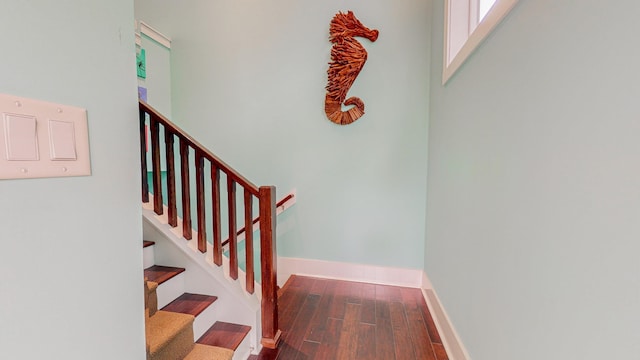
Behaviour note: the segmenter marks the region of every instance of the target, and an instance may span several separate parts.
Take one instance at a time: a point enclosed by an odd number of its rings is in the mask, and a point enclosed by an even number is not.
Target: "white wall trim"
[[[424,289],[433,289],[433,287],[428,277],[424,271],[423,271],[421,275],[422,275],[422,284],[421,288]]]
[[[299,275],[342,280],[372,283],[376,284],[400,286],[416,288],[422,288],[423,281],[423,271],[415,269],[397,268],[329,261],[297,258],[284,257],[278,256],[278,283],[281,287],[291,275]]]
[[[140,34],[143,34],[156,42],[161,45],[169,49],[171,48],[171,39],[149,25],[142,21],[139,21],[138,24]]]
[[[477,26],[469,36],[458,52],[451,59],[450,48],[450,41],[449,34],[450,30],[451,5],[453,0],[447,0],[445,3],[445,15],[443,65],[443,73],[442,84],[444,85],[448,80],[491,32],[502,20],[510,11],[519,0],[497,0],[485,17]]]
[[[422,287],[422,292],[440,336],[448,356],[449,360],[472,360],[468,353],[455,329],[442,304],[425,272],[423,272],[423,284],[427,285]]]

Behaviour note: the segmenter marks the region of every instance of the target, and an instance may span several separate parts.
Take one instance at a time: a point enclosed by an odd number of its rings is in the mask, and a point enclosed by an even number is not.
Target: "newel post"
[[[277,283],[277,259],[275,235],[276,229],[275,186],[262,186],[259,190],[260,238],[261,244],[261,278],[262,300],[261,304],[262,314],[262,338],[261,342],[264,347],[273,349],[277,348],[281,333],[278,327]]]

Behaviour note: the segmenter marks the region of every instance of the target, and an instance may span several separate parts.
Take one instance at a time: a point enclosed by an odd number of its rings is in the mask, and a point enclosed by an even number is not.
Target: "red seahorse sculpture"
[[[344,125],[352,123],[364,114],[364,103],[359,97],[346,98],[347,93],[367,60],[367,51],[354,37],[363,37],[375,42],[379,34],[378,30],[373,30],[366,27],[356,18],[352,11],[346,13],[338,12],[330,22],[330,40],[333,44],[331,52],[331,62],[329,63],[327,93],[325,99],[325,112],[329,120],[337,124]],[[350,110],[342,111],[342,105],[354,105]]]

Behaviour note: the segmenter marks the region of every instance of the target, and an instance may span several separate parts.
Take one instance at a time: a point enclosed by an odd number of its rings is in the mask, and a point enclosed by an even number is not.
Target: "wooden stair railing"
[[[276,203],[276,208],[278,208],[285,205],[288,201],[294,198],[294,194],[289,194]],[[246,231],[246,227],[244,227],[239,230],[238,230],[236,234],[237,236],[241,236]],[[260,216],[256,216],[253,220],[252,224],[255,226],[260,220]],[[223,247],[229,244],[230,239],[228,237],[226,240],[221,243]]]
[[[168,222],[173,228],[178,226],[175,156],[175,143],[177,139],[179,149],[182,219],[182,232],[184,238],[190,240],[192,236],[192,226],[190,176],[190,153],[194,154],[196,215],[197,223],[197,245],[200,252],[204,253],[208,251],[205,203],[205,163],[209,163],[211,184],[211,190],[213,261],[218,267],[223,265],[222,257],[221,220],[221,203],[220,173],[224,173],[226,180],[228,214],[229,276],[234,279],[238,279],[238,235],[245,232],[246,276],[246,292],[254,293],[254,277],[253,231],[243,231],[252,228],[255,222],[259,221],[260,237],[262,335],[261,342],[263,346],[273,349],[277,347],[281,333],[278,327],[276,248],[275,233],[276,217],[275,186],[257,187],[217,157],[202,145],[145,102],[139,101],[142,190],[142,201],[146,203],[150,202],[148,181],[147,148],[148,126],[151,145],[153,201],[154,212],[159,215],[163,214],[163,201],[161,163],[162,153],[165,161],[167,193],[167,214]],[[236,186],[241,188],[240,192],[243,196],[244,216],[244,228],[237,232],[236,217]],[[259,215],[256,221],[253,217],[253,200],[255,196],[258,200]],[[164,131],[164,148],[162,152],[160,142],[160,129]]]

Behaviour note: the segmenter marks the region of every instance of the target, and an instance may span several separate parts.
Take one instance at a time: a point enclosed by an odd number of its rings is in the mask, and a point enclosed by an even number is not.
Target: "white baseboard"
[[[448,356],[449,360],[472,360],[465,348],[439,299],[428,278],[425,272],[423,272],[423,285],[422,292],[440,336]]]
[[[423,271],[415,269],[396,268],[359,264],[309,259],[282,257],[278,256],[278,285],[282,286],[291,275],[299,275],[350,281],[364,282],[377,284],[399,286],[417,288],[422,288],[423,280]]]

